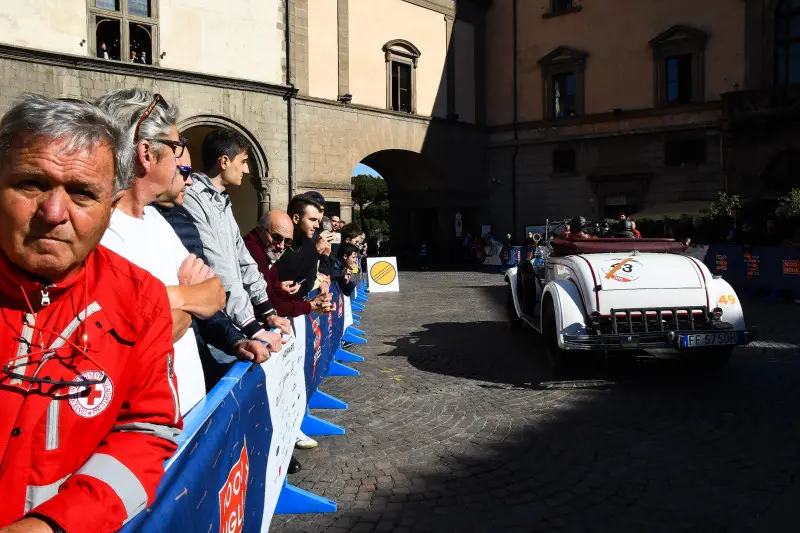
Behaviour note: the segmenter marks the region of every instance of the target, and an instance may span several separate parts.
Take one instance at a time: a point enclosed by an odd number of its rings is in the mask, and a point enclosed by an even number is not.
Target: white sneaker
[[[318,442],[315,440],[307,436],[303,433],[299,431],[295,446],[296,448],[301,449],[312,449],[318,446]]]

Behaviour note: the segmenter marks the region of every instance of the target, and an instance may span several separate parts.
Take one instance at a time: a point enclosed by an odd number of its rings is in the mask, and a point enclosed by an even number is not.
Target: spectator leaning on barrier
[[[192,327],[194,331],[206,381],[206,390],[210,391],[224,375],[232,364],[239,360],[261,363],[269,359],[269,353],[262,341],[247,339],[224,312],[219,310],[209,319],[200,319],[193,317]],[[174,194],[162,196],[154,206],[171,226],[186,249],[205,263],[206,259],[200,235],[191,217],[182,206],[185,191],[185,187],[178,190],[172,189]],[[180,159],[181,166],[177,167],[186,179],[191,172],[191,158],[187,147]]]
[[[316,312],[328,313],[332,311],[332,307],[330,294],[321,294],[309,301],[306,297],[315,287],[319,262],[317,250],[312,240],[321,220],[321,211],[318,203],[305,195],[297,195],[290,201],[287,210],[293,224],[292,243],[284,252],[276,263],[278,282],[269,286],[270,294],[278,312],[286,316],[293,317]],[[292,294],[283,289],[285,282],[293,282],[301,287]],[[294,290],[294,285],[287,285]]]
[[[106,95],[98,101],[98,105],[120,120],[127,128],[134,145],[131,170],[132,189],[121,197],[111,217],[110,224],[102,239],[101,244],[154,275],[167,287],[173,317],[173,338],[175,353],[175,370],[178,380],[182,415],[186,413],[205,396],[205,380],[194,332],[191,327],[192,317],[209,318],[224,307],[225,297],[221,282],[203,262],[187,251],[169,225],[150,203],[163,199],[176,197],[185,186],[185,177],[178,171],[179,159],[185,147],[185,140],[179,139],[177,128],[178,108],[164,101],[163,97],[138,89],[126,89]]]
[[[292,245],[293,233],[294,228],[291,220],[287,213],[277,210],[272,210],[260,218],[259,225],[245,237],[245,244],[257,263],[264,276],[271,299],[277,311],[286,316],[296,316],[292,314],[293,308],[283,309],[283,293],[292,296],[300,290],[301,285],[292,281],[287,281],[281,284],[278,279],[278,269],[273,267],[288,247]],[[302,449],[310,449],[318,446],[318,442],[299,431],[295,446]],[[295,473],[301,469],[300,463],[293,457],[289,467],[289,473]],[[275,296],[269,287],[279,287],[281,294]]]
[[[354,271],[357,270],[358,256],[358,251],[357,247],[351,244],[345,243],[339,247],[336,258],[337,262],[337,273],[333,278],[340,288],[341,292],[346,296],[350,296],[355,288],[355,282],[353,278]]]
[[[115,531],[153,501],[165,461],[174,453],[181,424],[173,367],[170,305],[162,282],[99,244],[120,192],[129,186],[131,151],[126,132],[107,114],[90,103],[26,96],[0,120],[0,276],[0,346],[6,358],[0,383],[0,532]]]
[[[249,144],[243,136],[231,130],[221,129],[208,134],[202,144],[202,156],[205,172],[192,173],[193,183],[186,193],[183,206],[191,216],[200,234],[209,264],[220,278],[228,295],[225,310],[234,322],[248,337],[264,341],[276,352],[281,346],[280,336],[265,330],[269,327],[278,328],[285,334],[291,333],[289,322],[277,315],[268,299],[265,282],[255,262],[245,247],[238,225],[234,218],[229,195],[225,192],[228,187],[241,185],[244,173],[250,172],[247,165]]]

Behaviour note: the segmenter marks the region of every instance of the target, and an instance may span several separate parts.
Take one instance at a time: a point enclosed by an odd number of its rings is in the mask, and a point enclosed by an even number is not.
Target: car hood
[[[634,255],[624,254],[584,254],[580,256],[591,265],[598,284],[603,292],[618,291],[630,291],[656,289],[704,289],[704,278],[699,266],[690,258],[684,255],[672,254],[645,253]]]

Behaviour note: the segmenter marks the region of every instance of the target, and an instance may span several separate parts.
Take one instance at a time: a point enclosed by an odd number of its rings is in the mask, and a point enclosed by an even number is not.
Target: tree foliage
[[[703,212],[710,218],[728,217],[732,216],[732,211],[737,210],[741,208],[741,202],[738,195],[729,195],[724,192],[719,192],[716,198],[712,202],[707,210]]]
[[[360,224],[369,239],[373,241],[388,239],[390,230],[389,222],[390,212],[390,206],[388,196],[388,188],[385,181],[381,178],[368,175],[359,175],[351,177],[353,186],[352,197],[353,201],[356,206]]]
[[[793,188],[786,196],[779,198],[780,205],[787,209],[789,217],[800,217],[800,188]]]

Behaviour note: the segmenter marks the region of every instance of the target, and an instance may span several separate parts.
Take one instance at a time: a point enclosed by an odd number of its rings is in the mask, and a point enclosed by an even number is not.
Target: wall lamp
[[[352,99],[352,95],[350,94],[343,94],[345,95],[340,95],[338,99],[341,103],[346,104],[351,103]]]

